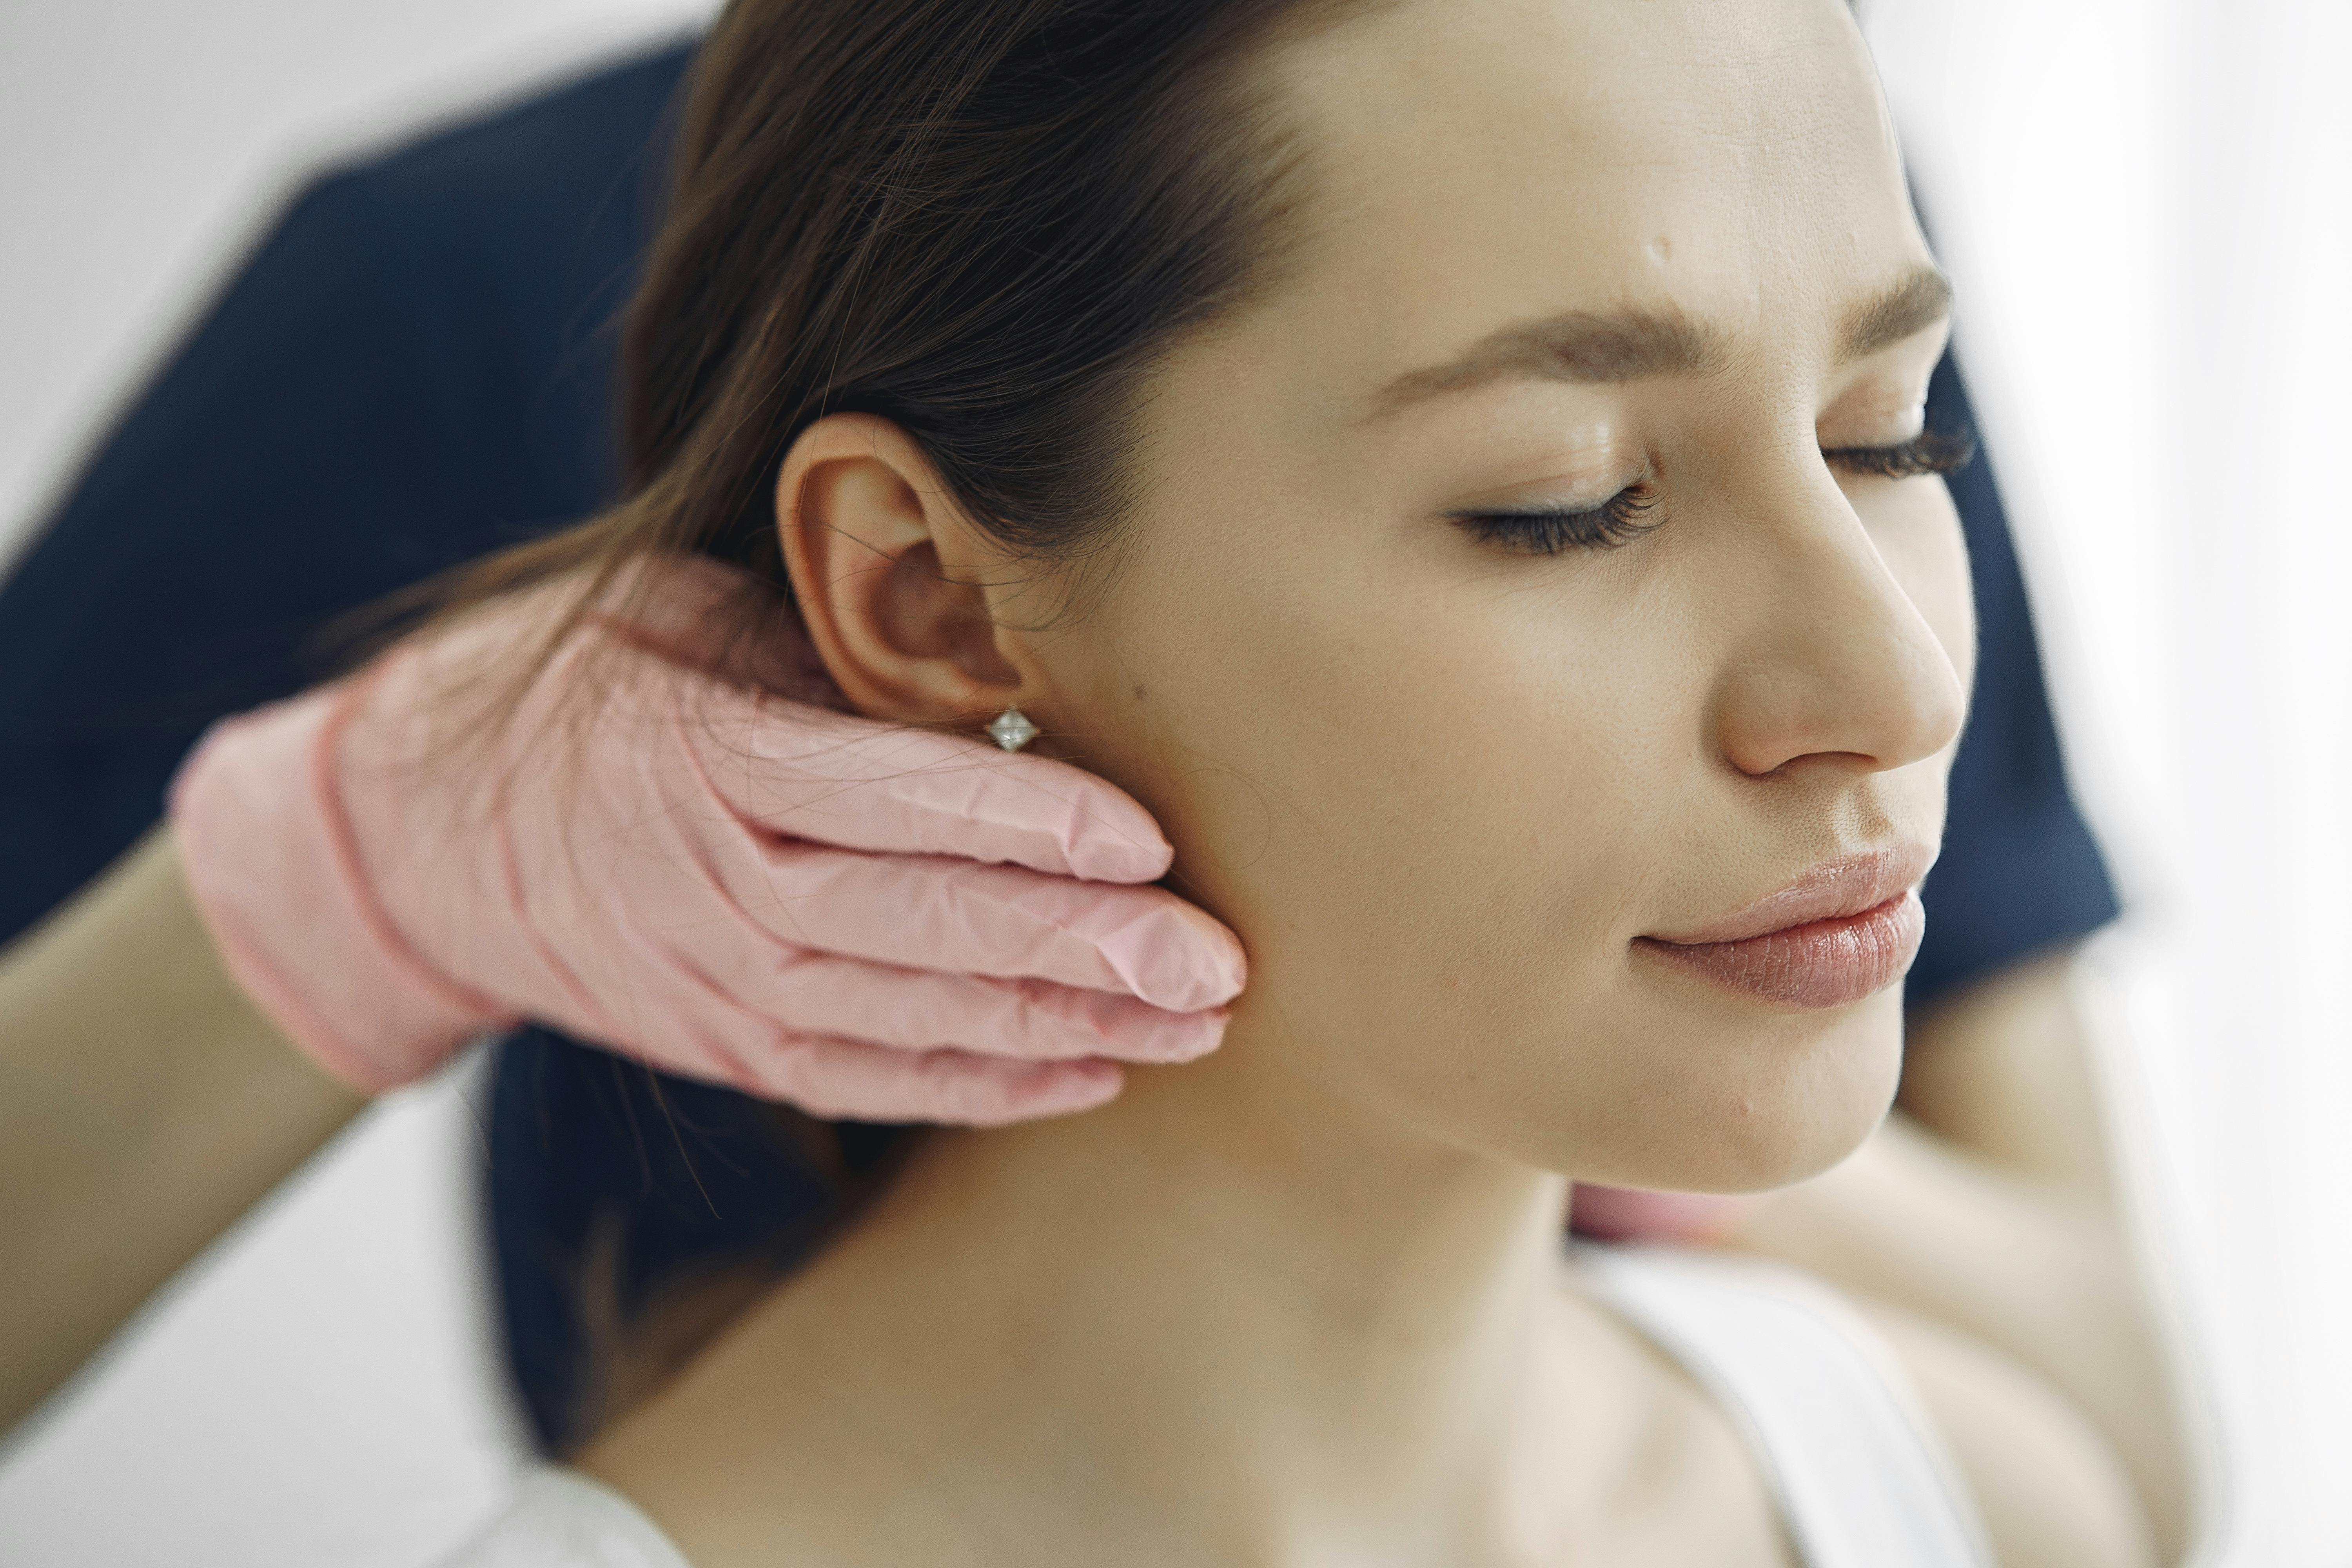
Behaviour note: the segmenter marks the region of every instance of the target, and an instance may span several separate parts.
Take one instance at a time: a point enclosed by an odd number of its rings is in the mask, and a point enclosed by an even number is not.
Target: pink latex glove
[[[188,884],[233,976],[280,1027],[339,1077],[371,1091],[417,1078],[482,1031],[531,1018],[677,1071],[833,1116],[988,1124],[1082,1110],[1118,1093],[1120,1060],[1176,1063],[1214,1048],[1245,971],[1238,942],[1207,913],[1148,883],[1166,872],[1173,852],[1140,805],[1079,769],[941,732],[883,724],[774,695],[776,685],[824,700],[829,683],[796,651],[753,686],[722,666],[717,634],[748,580],[706,560],[651,563],[652,607],[630,622],[599,607],[532,679],[510,721],[470,746],[452,732],[452,694],[512,677],[571,590],[534,589],[398,645],[347,679],[214,726],[174,781],[172,811]]]
[[[1570,1223],[1577,1233],[1612,1240],[1675,1240],[1706,1244],[1727,1240],[1742,1220],[1769,1200],[1769,1194],[1710,1194],[1669,1193],[1577,1184],[1572,1190]]]

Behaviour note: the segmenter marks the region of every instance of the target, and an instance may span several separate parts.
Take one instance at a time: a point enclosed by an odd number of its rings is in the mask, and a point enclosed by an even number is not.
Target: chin
[[[1782,1016],[1747,1030],[1727,1029],[1720,1019],[1636,1055],[1636,1069],[1617,1079],[1629,1086],[1610,1098],[1644,1110],[1633,1121],[1613,1117],[1595,1127],[1587,1113],[1573,1115],[1578,1130],[1555,1140],[1535,1163],[1584,1181],[1628,1188],[1726,1194],[1763,1192],[1801,1182],[1841,1163],[1872,1137],[1892,1104],[1903,1061],[1899,986],[1831,1016]]]
[[[1681,1190],[1725,1193],[1761,1192],[1803,1181],[1840,1163],[1867,1142],[1885,1119],[1899,1084],[1902,1058],[1901,991],[1897,986],[1815,1025],[1811,1039],[1769,1038],[1750,1054],[1745,1089],[1735,1098],[1717,1102],[1711,1118],[1718,1133],[1709,1154]]]

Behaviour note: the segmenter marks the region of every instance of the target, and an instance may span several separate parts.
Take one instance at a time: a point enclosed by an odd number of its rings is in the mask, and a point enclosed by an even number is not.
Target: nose
[[[1731,602],[1738,606],[1726,623],[1732,633],[1717,693],[1715,719],[1722,756],[1743,773],[1761,777],[1811,760],[1861,773],[1890,770],[1933,756],[1954,742],[1965,719],[1967,687],[1948,649],[1878,549],[1853,506],[1808,447],[1802,470],[1788,474],[1747,518]]]

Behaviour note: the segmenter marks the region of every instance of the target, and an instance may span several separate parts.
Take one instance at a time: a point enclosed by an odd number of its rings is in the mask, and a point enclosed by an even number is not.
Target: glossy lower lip
[[[1874,994],[1903,977],[1916,956],[1926,929],[1924,910],[1916,895],[1907,890],[1857,914],[1822,919],[1736,941],[1681,944],[1649,937],[1636,938],[1634,945],[1694,970],[1727,988],[1788,1007],[1812,1011],[1844,1006]]]

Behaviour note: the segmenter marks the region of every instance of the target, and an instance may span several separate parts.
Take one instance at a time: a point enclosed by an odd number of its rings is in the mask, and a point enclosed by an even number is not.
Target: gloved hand
[[[1611,1240],[1674,1240],[1705,1244],[1725,1241],[1746,1217],[1769,1200],[1769,1194],[1713,1194],[1672,1193],[1612,1187],[1579,1183],[1572,1188],[1570,1216],[1571,1228],[1580,1234]]]
[[[1245,969],[1237,940],[1202,910],[1148,883],[1165,873],[1173,853],[1144,809],[1112,785],[1073,767],[941,732],[885,724],[775,695],[778,685],[820,700],[831,687],[807,656],[763,658],[755,681],[726,649],[749,579],[707,560],[646,563],[640,613],[624,619],[610,595],[557,645],[501,721],[468,725],[538,650],[577,585],[553,584],[509,597],[402,642],[346,679],[214,726],[174,781],[172,811],[188,884],[232,975],[281,1028],[339,1077],[371,1091],[413,1079],[481,1031],[530,1018],[689,1075],[833,1116],[988,1124],[1087,1109],[1118,1092],[1118,1061],[1181,1062],[1214,1048]]]

